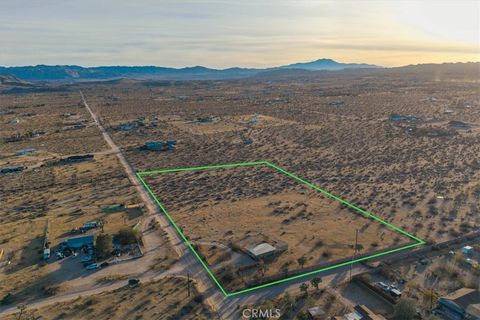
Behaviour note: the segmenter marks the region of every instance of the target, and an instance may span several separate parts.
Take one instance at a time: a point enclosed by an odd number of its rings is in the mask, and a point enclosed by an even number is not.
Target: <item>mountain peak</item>
[[[323,62],[338,63],[334,60],[329,58],[319,58],[321,59],[318,59],[315,61],[312,62]]]
[[[294,69],[319,70],[341,70],[345,69],[366,68],[379,68],[375,65],[366,64],[348,63],[340,63],[332,59],[326,58],[322,58],[314,61],[308,62],[298,63],[282,66],[280,68]]]

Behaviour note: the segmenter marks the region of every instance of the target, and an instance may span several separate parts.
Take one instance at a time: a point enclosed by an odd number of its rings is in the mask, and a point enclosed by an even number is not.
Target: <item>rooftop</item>
[[[325,313],[321,307],[320,306],[316,306],[308,309],[308,313],[312,316],[321,316],[325,314]]]
[[[478,290],[466,288],[462,288],[455,291],[444,297],[442,298],[448,300],[449,300],[453,302],[459,306],[465,309],[470,305],[475,304],[480,304],[480,291]]]
[[[250,249],[247,250],[254,256],[259,256],[272,252],[276,250],[276,248],[271,245],[267,243],[262,243]]]

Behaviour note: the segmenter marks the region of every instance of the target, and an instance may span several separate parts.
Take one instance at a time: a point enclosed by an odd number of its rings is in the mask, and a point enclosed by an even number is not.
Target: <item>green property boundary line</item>
[[[283,283],[323,272],[374,258],[379,257],[425,244],[425,241],[415,236],[373,214],[368,212],[341,198],[301,178],[267,161],[259,161],[255,162],[229,163],[228,164],[210,165],[186,168],[168,169],[139,172],[136,173],[137,177],[173,226],[184,242],[193,253],[203,267],[225,297],[229,297],[245,293]],[[227,292],[219,282],[210,269],[194,248],[192,244],[184,234],[180,227],[175,222],[163,205],[158,199],[150,187],[143,178],[146,175],[187,171],[193,171],[215,169],[231,167],[253,166],[266,165],[331,198],[353,209],[364,216],[370,218],[407,237],[415,241],[404,246],[363,257],[340,263],[297,275],[236,291],[231,292]]]

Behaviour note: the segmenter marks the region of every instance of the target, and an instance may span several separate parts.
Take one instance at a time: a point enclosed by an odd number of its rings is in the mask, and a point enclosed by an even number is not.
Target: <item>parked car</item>
[[[402,296],[402,292],[399,290],[395,288],[392,288],[390,291],[390,295],[395,298],[400,298]]]
[[[103,268],[109,266],[109,263],[108,262],[104,262],[100,264],[100,267]]]
[[[140,279],[136,278],[133,278],[128,280],[128,285],[131,286],[135,286],[140,284]]]
[[[390,288],[388,285],[382,282],[378,282],[377,285],[380,288],[384,291],[387,292],[389,292]]]
[[[72,255],[72,250],[67,248],[63,250],[63,253],[65,257],[68,257]]]
[[[98,269],[98,268],[97,264],[91,264],[85,267],[87,268],[85,269],[90,270],[94,270]]]
[[[89,262],[93,260],[92,256],[86,256],[84,257],[79,261],[83,263]]]

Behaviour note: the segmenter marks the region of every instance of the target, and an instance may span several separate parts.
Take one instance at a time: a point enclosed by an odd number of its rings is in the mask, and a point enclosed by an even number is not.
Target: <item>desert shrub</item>
[[[330,250],[326,250],[322,253],[322,257],[327,258],[331,257],[332,256],[332,252]]]
[[[414,319],[414,318],[416,314],[416,304],[414,300],[405,298],[401,298],[395,306],[394,309],[394,314],[393,319],[396,320],[409,320]]]
[[[97,238],[95,243],[96,245],[96,255],[100,258],[108,258],[111,254],[113,250],[112,237],[111,235],[105,234],[99,234]]]
[[[123,245],[135,244],[139,240],[140,236],[138,231],[133,229],[134,228],[123,228],[125,229],[121,229],[118,233],[114,235],[114,241]]]
[[[42,288],[43,293],[50,296],[56,295],[59,291],[61,289],[57,286],[53,285],[51,286],[46,286]]]

